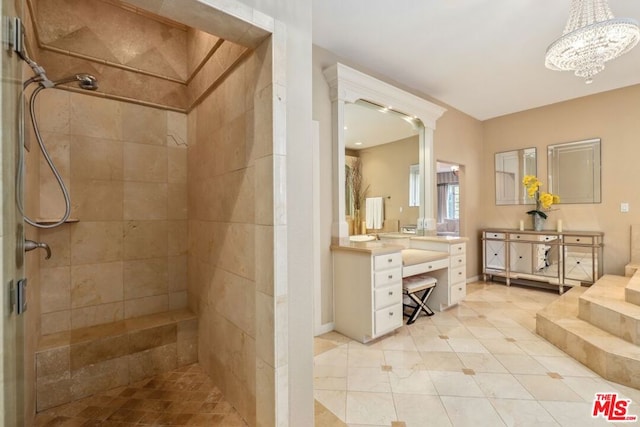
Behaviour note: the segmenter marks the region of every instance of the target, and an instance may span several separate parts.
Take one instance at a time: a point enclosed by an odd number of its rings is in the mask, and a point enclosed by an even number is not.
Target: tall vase
[[[541,216],[537,214],[533,213],[535,214],[532,214],[533,224],[533,229],[536,231],[542,231],[544,227],[545,219]]]
[[[353,235],[357,235],[361,234],[361,224],[360,209],[354,209],[353,222]]]

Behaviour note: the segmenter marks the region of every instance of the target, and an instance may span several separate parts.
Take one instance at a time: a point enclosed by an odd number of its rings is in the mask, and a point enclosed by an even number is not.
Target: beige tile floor
[[[557,293],[537,289],[479,282],[469,285],[466,300],[458,306],[430,317],[422,316],[414,325],[402,327],[393,334],[364,345],[333,332],[315,338],[314,377],[314,393],[319,407],[336,417],[316,417],[316,426],[324,427],[344,425],[353,426],[417,427],[432,426],[568,426],[629,425],[629,423],[610,423],[601,418],[592,418],[591,413],[595,392],[615,392],[633,401],[629,413],[640,416],[640,391],[605,380],[535,334],[535,313],[558,297]]]
[[[246,427],[245,423],[234,409],[224,398],[218,388],[214,386],[208,377],[198,365],[190,365],[131,385],[119,388],[42,412],[36,416],[36,427],[99,427],[152,426],[191,426],[214,427]]]

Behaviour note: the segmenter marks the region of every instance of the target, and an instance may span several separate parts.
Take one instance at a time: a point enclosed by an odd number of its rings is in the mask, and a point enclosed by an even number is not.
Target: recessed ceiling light
[[[362,142],[358,141],[359,142],[355,142],[354,146],[355,145],[359,146],[362,145]]]

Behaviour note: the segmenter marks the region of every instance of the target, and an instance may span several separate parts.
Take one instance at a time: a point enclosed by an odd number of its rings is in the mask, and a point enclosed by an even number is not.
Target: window
[[[446,215],[447,219],[459,219],[460,196],[459,195],[459,184],[447,184],[447,211]]]
[[[409,184],[409,207],[416,207],[420,206],[420,173],[418,164],[410,165]]]

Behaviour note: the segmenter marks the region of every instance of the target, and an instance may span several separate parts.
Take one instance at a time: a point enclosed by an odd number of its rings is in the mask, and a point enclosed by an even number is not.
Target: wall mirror
[[[496,205],[533,204],[534,200],[528,197],[525,187],[522,184],[522,180],[525,175],[537,175],[537,161],[536,148],[527,148],[523,149],[495,153],[495,183]]]
[[[350,223],[350,234],[359,234],[363,232],[361,227],[357,232],[351,229],[351,224],[357,215],[360,222],[369,222],[367,229],[390,231],[399,231],[402,226],[416,227],[420,204],[419,139],[423,129],[422,123],[412,117],[363,100],[359,100],[354,103],[345,103],[345,123],[346,189],[347,195],[346,214]],[[377,198],[382,197],[382,224],[372,225],[371,220],[374,213],[367,210],[366,198]],[[360,199],[355,193],[352,181],[354,166],[358,159],[362,178]],[[414,197],[412,201],[411,196],[412,189]]]
[[[435,230],[435,161],[433,155],[433,134],[436,120],[447,110],[437,105],[337,62],[323,71],[329,85],[332,105],[333,151],[333,214],[332,235],[334,239],[349,241],[349,228],[346,218],[346,166],[345,157],[347,130],[345,130],[346,106],[363,100],[391,111],[400,112],[422,125],[422,129],[418,131],[418,159],[420,182],[418,216],[416,220],[416,230],[419,235],[426,230]],[[406,169],[402,175],[408,174]],[[408,175],[404,178],[408,182]]]
[[[549,192],[558,195],[562,204],[601,203],[601,143],[599,138],[552,145],[548,146]]]

